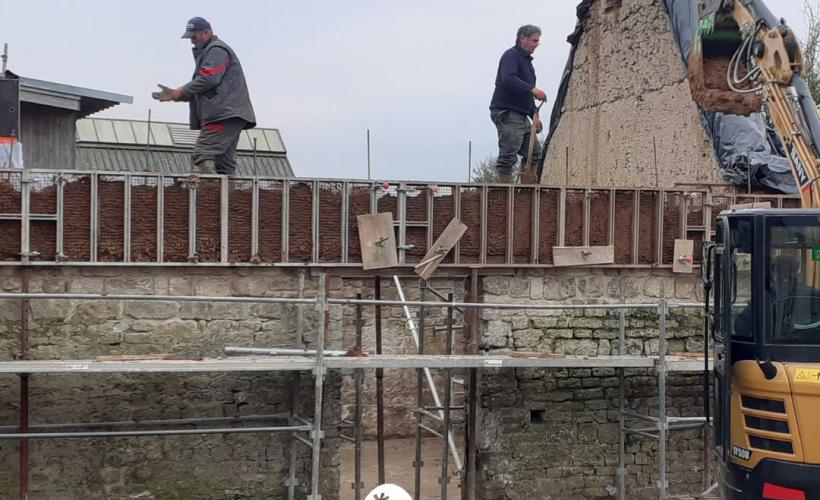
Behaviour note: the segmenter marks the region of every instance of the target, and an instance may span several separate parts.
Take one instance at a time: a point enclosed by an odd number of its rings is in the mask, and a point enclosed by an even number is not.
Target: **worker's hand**
[[[535,128],[536,134],[540,134],[542,132],[543,128],[543,124],[539,116],[536,115],[534,119]]]
[[[532,95],[537,99],[542,101],[546,101],[547,97],[544,91],[536,87],[534,87],[531,91]]]
[[[165,86],[161,84],[157,84],[161,91],[159,92],[154,92],[151,94],[153,98],[161,102],[172,101],[177,101],[181,97],[181,93],[180,89],[176,89]]]

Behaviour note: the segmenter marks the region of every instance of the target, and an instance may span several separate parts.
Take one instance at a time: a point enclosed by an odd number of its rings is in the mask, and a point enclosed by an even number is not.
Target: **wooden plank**
[[[688,240],[676,239],[674,243],[673,266],[673,273],[693,273],[694,251],[694,240]]]
[[[553,260],[556,267],[610,264],[614,264],[614,246],[563,247],[557,246],[553,246]]]
[[[757,202],[755,203],[737,204],[729,206],[731,210],[736,210],[757,209],[768,209],[772,208],[771,206],[771,202]]]
[[[393,226],[393,217],[391,212],[385,213],[357,215],[358,227],[362,258],[363,269],[367,270],[394,267],[398,265],[397,251],[395,233]]]
[[[427,253],[419,264],[415,266],[415,271],[422,279],[427,280],[433,273],[445,257],[461,238],[466,231],[467,226],[458,219],[454,217],[445,229],[430,248]]]

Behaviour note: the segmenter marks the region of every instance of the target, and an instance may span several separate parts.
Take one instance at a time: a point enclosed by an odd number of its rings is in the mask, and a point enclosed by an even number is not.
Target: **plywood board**
[[[563,247],[553,246],[553,258],[554,266],[558,267],[571,266],[578,266],[608,264],[614,264],[614,246],[574,247]]]
[[[466,231],[467,226],[456,218],[453,218],[445,229],[440,235],[419,264],[415,266],[416,273],[423,279],[427,280],[433,273],[444,258],[451,250],[460,239]]]
[[[398,262],[395,236],[392,213],[367,214],[357,216],[358,227],[362,258],[363,270],[387,268],[397,266]]]
[[[693,273],[694,251],[694,240],[684,240],[676,239],[674,243],[673,273]]]

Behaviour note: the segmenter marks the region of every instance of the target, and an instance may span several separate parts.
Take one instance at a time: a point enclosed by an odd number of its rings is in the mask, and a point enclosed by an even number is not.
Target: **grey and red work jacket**
[[[192,80],[181,88],[181,100],[189,102],[190,112],[189,120],[191,129],[200,129],[207,124],[231,118],[240,118],[247,122],[245,129],[253,128],[256,124],[255,117],[243,71],[239,60],[233,50],[223,41],[213,36],[206,46],[193,48],[193,53],[196,65]]]

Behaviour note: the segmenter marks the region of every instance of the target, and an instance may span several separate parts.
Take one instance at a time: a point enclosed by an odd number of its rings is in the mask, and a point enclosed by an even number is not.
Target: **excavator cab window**
[[[748,219],[732,220],[731,262],[732,270],[731,291],[729,307],[731,312],[729,330],[734,338],[752,338],[754,334],[754,328],[752,282],[752,261],[753,239],[752,221]]]
[[[767,218],[766,257],[767,261],[764,298],[766,302],[767,322],[767,342],[771,344],[804,345],[820,345],[820,220],[814,217]]]

